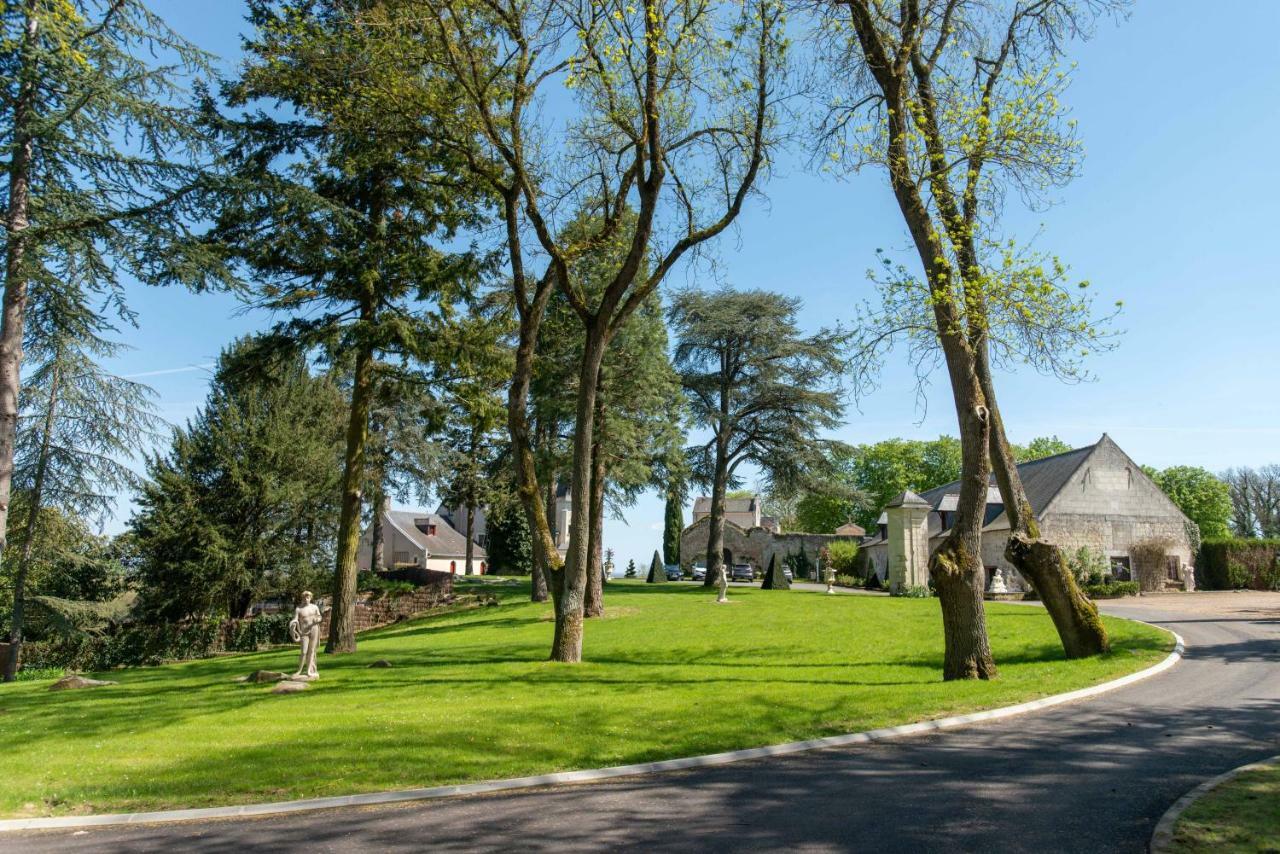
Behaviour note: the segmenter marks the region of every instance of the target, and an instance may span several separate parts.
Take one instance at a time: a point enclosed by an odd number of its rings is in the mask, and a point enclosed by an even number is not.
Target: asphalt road
[[[377,808],[338,810],[272,818],[1,836],[0,849],[24,852],[183,851],[578,851],[582,850],[707,851],[755,850],[893,852],[1142,852],[1163,810],[1197,782],[1241,764],[1280,753],[1280,594],[1221,594],[1150,597],[1105,607],[1106,612],[1157,622],[1181,633],[1188,644],[1186,660],[1163,674],[1094,699],[1020,717],[923,737],[607,783]]]

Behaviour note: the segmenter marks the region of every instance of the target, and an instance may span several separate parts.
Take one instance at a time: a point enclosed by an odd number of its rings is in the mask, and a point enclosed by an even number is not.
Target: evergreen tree
[[[169,452],[148,460],[147,476],[130,529],[138,551],[141,613],[149,621],[174,621],[217,613],[234,618],[244,617],[253,602],[269,596],[294,597],[320,580],[317,568],[333,558],[341,472],[344,397],[334,382],[323,376],[313,376],[301,354],[268,366],[244,364],[260,352],[252,341],[241,340],[221,355],[206,403],[187,426],[176,431]]]
[[[762,584],[762,589],[781,590],[790,589],[790,582],[786,577],[783,564],[778,561],[776,553],[771,555]]]
[[[625,578],[633,578],[637,577],[637,570],[634,559],[630,559],[625,572]]]
[[[446,114],[456,91],[424,72],[414,94],[441,102],[396,115],[376,108],[388,85],[397,85],[402,70],[396,57],[383,50],[382,33],[364,25],[344,4],[319,4],[306,0],[249,0],[249,20],[253,26],[239,80],[226,87],[227,104],[235,110],[263,100],[283,104],[291,113],[285,120],[259,111],[238,121],[209,116],[222,135],[234,174],[222,191],[225,203],[207,240],[245,270],[254,303],[292,317],[275,328],[274,346],[327,353],[352,365],[333,585],[333,612],[326,649],[331,653],[355,650],[356,552],[365,485],[369,422],[380,357],[390,366],[415,357],[429,362],[453,308],[479,274],[476,256],[447,250],[459,229],[478,223],[478,198],[458,175],[465,168],[457,151],[438,143],[442,135],[431,116]]]
[[[668,488],[665,507],[663,550],[666,563],[672,565],[681,565],[680,535],[684,528],[683,517],[684,495],[679,491]]]
[[[738,485],[737,468],[744,463],[754,464],[768,478],[771,490],[787,493],[805,482],[810,471],[817,471],[826,442],[819,438],[819,430],[836,426],[844,410],[837,379],[842,369],[840,335],[827,329],[810,336],[801,335],[796,322],[800,300],[769,292],[721,290],[713,292],[686,290],[673,297],[670,312],[677,339],[674,361],[686,392],[694,423],[711,431],[711,439],[689,451],[695,480],[711,487],[706,586],[720,586],[720,600],[725,598],[724,533],[726,491]]]
[[[30,301],[40,288],[74,300],[73,282],[87,283],[103,297],[91,306],[96,311],[119,296],[118,276],[122,271],[145,281],[192,280],[209,258],[198,251],[184,252],[174,245],[186,218],[197,216],[205,138],[183,103],[191,76],[204,73],[207,57],[167,28],[140,0],[25,0],[0,5],[0,144],[5,152],[3,317],[0,321],[0,552],[5,546],[15,463],[23,350]]]
[[[511,500],[490,505],[486,518],[487,536],[487,550],[492,571],[508,574],[530,574],[533,565],[532,540],[529,533],[527,519],[519,505]]]
[[[44,545],[40,524],[49,508],[74,517],[101,520],[112,512],[115,493],[136,487],[139,480],[127,464],[154,436],[160,423],[151,406],[152,391],[144,386],[106,373],[98,363],[117,354],[123,347],[103,337],[110,328],[77,299],[65,300],[66,295],[79,293],[71,282],[61,293],[38,292],[30,314],[28,357],[29,371],[24,385],[13,481],[23,497],[25,521],[20,534],[20,553],[16,561],[9,635],[10,655],[3,668],[6,682],[14,679],[23,638],[24,596],[33,557]]]
[[[651,562],[646,580],[647,583],[666,583],[667,579],[664,567],[659,550],[655,550]]]

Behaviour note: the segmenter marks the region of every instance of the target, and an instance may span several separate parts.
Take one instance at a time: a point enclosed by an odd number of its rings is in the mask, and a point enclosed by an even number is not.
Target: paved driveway
[[[1280,753],[1280,593],[1212,593],[1142,598],[1105,606],[1106,612],[1155,622],[1177,630],[1188,641],[1187,661],[1159,676],[1104,696],[1026,716],[923,737],[603,784],[377,808],[335,811],[254,820],[1,836],[0,849],[18,851],[411,851],[577,851],[615,849],[650,851],[735,851],[754,850],[896,852],[1142,852],[1158,817],[1177,797],[1203,779],[1249,761]]]

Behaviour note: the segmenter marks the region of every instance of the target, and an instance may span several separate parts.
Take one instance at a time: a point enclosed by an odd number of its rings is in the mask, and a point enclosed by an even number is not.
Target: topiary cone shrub
[[[667,578],[664,565],[659,551],[655,549],[646,581],[648,583],[667,583]]]
[[[790,581],[786,578],[783,566],[778,563],[776,554],[770,556],[768,567],[764,575],[764,580],[762,584],[762,589],[790,589]]]

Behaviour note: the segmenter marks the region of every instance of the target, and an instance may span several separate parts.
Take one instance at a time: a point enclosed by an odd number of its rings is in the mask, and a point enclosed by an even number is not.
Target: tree
[[[110,329],[96,314],[83,310],[79,300],[64,301],[56,295],[37,292],[29,328],[29,372],[23,390],[13,481],[24,497],[25,520],[14,580],[8,661],[4,663],[4,681],[13,681],[23,640],[24,596],[29,572],[38,549],[44,548],[41,524],[49,508],[70,516],[101,520],[112,513],[115,493],[138,486],[138,479],[127,464],[155,435],[160,423],[151,406],[152,392],[146,386],[105,373],[98,361],[114,356],[123,348],[102,336]]]
[[[427,6],[434,40],[445,47],[443,65],[468,103],[464,117],[449,116],[452,130],[470,135],[459,149],[480,151],[471,161],[502,202],[508,257],[520,328],[508,417],[522,500],[550,576],[556,616],[550,659],[572,663],[581,659],[583,620],[592,568],[591,505],[597,402],[603,358],[620,326],[647,301],[670,270],[734,222],[770,158],[785,48],[781,5],[772,0],[690,6],[673,0],[582,2],[575,0],[503,0],[489,5],[439,0]],[[530,442],[527,402],[535,349],[550,287],[566,296],[584,332],[573,421],[569,495],[574,509],[565,566],[556,562]],[[597,295],[577,275],[576,260],[610,243],[620,247]],[[561,82],[574,102],[575,121],[540,124],[536,107]],[[566,240],[553,224],[582,215],[590,217],[588,229]],[[401,23],[407,27],[422,19],[420,2],[386,4],[407,13]]]
[[[663,552],[665,562],[670,565],[681,565],[680,535],[684,528],[683,515],[684,496],[680,490],[668,487],[664,511]]]
[[[342,438],[347,402],[335,383],[326,376],[313,376],[302,354],[263,366],[256,362],[260,349],[244,339],[221,354],[206,403],[186,427],[176,430],[169,452],[148,459],[147,476],[130,529],[139,557],[140,610],[145,620],[169,622],[216,613],[232,618],[245,617],[252,603],[273,595],[295,597],[319,580],[316,567],[332,560],[340,493]]]
[[[649,569],[646,582],[651,584],[656,583],[666,583],[667,579],[664,565],[659,551],[655,550]]]
[[[947,369],[961,438],[962,474],[955,524],[930,559],[930,572],[942,605],[945,642],[944,678],[989,678],[995,675],[982,604],[984,574],[979,550],[989,471],[994,470],[1012,530],[1005,555],[1037,589],[1070,658],[1106,651],[1107,635],[1095,608],[1074,582],[1061,549],[1043,539],[1017,470],[997,404],[992,367],[1022,362],[1068,381],[1082,376],[1081,358],[1109,342],[1089,299],[1068,284],[1066,267],[1053,258],[1028,253],[996,233],[995,221],[1011,186],[1029,197],[1069,180],[1075,170],[1077,142],[1059,97],[1069,77],[1056,69],[1067,41],[1083,34],[1096,12],[1120,5],[1108,0],[1086,3],[1063,0],[993,4],[980,0],[908,0],[891,8],[874,0],[840,0],[826,8],[819,45],[833,64],[834,89],[819,137],[829,160],[853,169],[872,162],[885,169],[918,259],[921,276],[885,260],[880,280],[882,308],[870,314],[858,350],[862,376],[874,371],[883,352],[905,337],[923,374],[940,361]]]
[[[102,297],[95,309],[118,298],[121,271],[148,282],[170,279],[190,280],[209,258],[174,246],[187,216],[198,216],[196,189],[203,178],[204,138],[183,103],[189,78],[206,70],[206,56],[170,30],[138,0],[25,0],[0,7],[0,133],[5,153],[4,272],[3,316],[0,320],[0,553],[5,546],[14,473],[25,326],[33,285],[55,291],[64,283],[83,282]]]
[[[637,577],[637,571],[634,559],[628,561],[628,564],[625,573],[625,578],[633,578]]]
[[[837,573],[845,575],[853,575],[858,567],[859,544],[855,541],[837,540],[832,542],[827,546],[828,554],[831,566]]]
[[[367,470],[369,418],[381,370],[414,358],[433,364],[432,351],[457,301],[467,296],[479,273],[479,259],[472,251],[449,251],[457,232],[480,222],[483,196],[462,178],[464,159],[442,139],[436,118],[456,103],[456,94],[444,79],[423,67],[414,91],[437,108],[408,115],[380,109],[387,88],[397,86],[403,72],[396,57],[384,54],[382,36],[342,4],[317,4],[307,0],[249,0],[249,19],[255,29],[248,39],[239,79],[225,87],[227,107],[240,109],[264,100],[283,105],[287,118],[256,111],[237,120],[217,116],[210,105],[210,123],[220,132],[232,174],[221,189],[221,209],[206,239],[247,277],[253,303],[290,317],[277,325],[269,345],[321,354],[351,366],[351,393],[348,407],[328,653],[355,650],[356,553]]]
[[[1205,538],[1222,538],[1230,536],[1230,524],[1234,510],[1230,488],[1228,484],[1203,468],[1191,466],[1174,466],[1161,470],[1144,466],[1146,472],[1160,488],[1199,529],[1201,536]]]
[[[611,549],[605,549],[604,556],[604,572],[606,578],[611,578],[615,570],[614,555],[614,550],[610,548]]]
[[[1245,467],[1226,471],[1222,477],[1228,487],[1233,508],[1231,528],[1237,537],[1280,538],[1280,465],[1264,465],[1256,469]]]
[[[532,544],[525,515],[512,496],[506,500],[490,504],[486,515],[487,549],[490,564],[495,572],[522,574],[530,573],[533,565]]]
[[[669,313],[677,340],[673,362],[680,374],[694,423],[711,431],[711,439],[689,451],[694,480],[712,488],[708,533],[706,586],[719,585],[721,602],[726,590],[723,543],[726,490],[737,485],[737,469],[746,462],[758,467],[773,489],[783,493],[803,482],[808,465],[819,460],[825,444],[818,436],[820,429],[837,426],[844,407],[834,382],[842,367],[838,334],[824,329],[811,336],[802,336],[795,322],[800,300],[764,291],[721,290],[713,292],[683,291],[673,297]]]
[[[1025,447],[1011,445],[1011,449],[1015,458],[1019,463],[1032,461],[1068,452],[1074,449],[1055,435],[1048,437],[1038,437],[1034,439]]]

